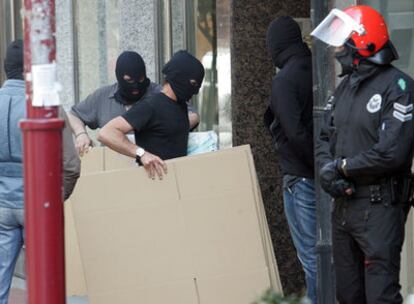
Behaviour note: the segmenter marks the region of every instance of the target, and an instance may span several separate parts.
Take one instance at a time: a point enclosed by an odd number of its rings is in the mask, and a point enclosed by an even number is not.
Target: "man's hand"
[[[147,172],[149,178],[154,179],[156,178],[156,174],[161,181],[163,178],[163,174],[167,174],[167,167],[165,163],[162,159],[157,156],[146,151],[143,155],[140,160]]]
[[[322,188],[334,198],[342,197],[351,195],[355,192],[353,184],[344,178],[339,170],[341,161],[337,159],[324,165],[321,169],[319,174],[320,176],[320,181]]]
[[[76,139],[75,146],[77,151],[80,156],[82,156],[88,152],[90,147],[93,146],[93,143],[86,132],[82,132],[77,135],[76,134]]]

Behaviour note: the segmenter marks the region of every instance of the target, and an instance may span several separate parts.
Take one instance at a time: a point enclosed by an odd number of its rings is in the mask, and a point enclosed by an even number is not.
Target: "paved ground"
[[[20,279],[16,277],[15,277],[12,283],[12,287],[10,297],[9,304],[26,304],[26,295],[25,280]],[[88,304],[88,301],[86,297],[71,297],[67,298],[67,304]]]

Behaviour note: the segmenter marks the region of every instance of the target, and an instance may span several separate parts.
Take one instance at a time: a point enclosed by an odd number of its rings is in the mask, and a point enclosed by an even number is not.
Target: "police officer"
[[[413,120],[414,80],[390,64],[399,57],[389,38],[386,22],[376,10],[367,6],[352,6],[343,11],[334,9],[311,34],[335,49],[335,56],[341,65],[343,79],[328,103],[328,117],[315,148],[320,172],[321,185],[334,199],[335,206],[332,218],[333,240],[333,249],[337,286],[337,298],[340,303],[356,304],[361,303],[402,303],[399,284],[400,256],[404,238],[404,225],[409,208],[407,203],[410,190],[410,177],[413,152],[414,124]]]

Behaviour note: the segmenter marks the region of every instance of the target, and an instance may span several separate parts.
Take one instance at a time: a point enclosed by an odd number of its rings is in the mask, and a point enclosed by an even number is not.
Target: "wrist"
[[[75,135],[75,138],[77,138],[82,135],[84,134],[87,135],[87,132],[86,131],[82,131],[78,133]]]
[[[140,164],[138,165],[143,165],[142,161],[141,160],[141,159],[144,155],[146,151],[142,148],[141,147],[137,147],[135,154],[136,155],[135,157],[136,163]]]

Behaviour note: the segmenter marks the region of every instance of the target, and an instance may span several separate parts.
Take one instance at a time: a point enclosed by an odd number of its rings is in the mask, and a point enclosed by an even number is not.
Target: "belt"
[[[377,184],[362,186],[357,186],[356,185],[354,195],[353,193],[352,198],[369,198],[373,203],[382,201],[383,196],[388,189],[386,183],[383,184]]]

